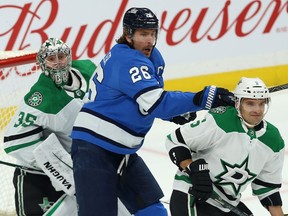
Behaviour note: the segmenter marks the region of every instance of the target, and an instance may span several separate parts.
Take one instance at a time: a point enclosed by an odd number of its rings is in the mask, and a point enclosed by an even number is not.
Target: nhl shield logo
[[[39,92],[34,92],[28,100],[29,105],[34,107],[40,105],[42,103],[43,99],[42,94]]]

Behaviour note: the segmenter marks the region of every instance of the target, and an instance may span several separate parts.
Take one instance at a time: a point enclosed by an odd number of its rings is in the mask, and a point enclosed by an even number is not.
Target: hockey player
[[[235,98],[235,107],[220,107],[212,109],[208,112],[204,118],[196,120],[177,129],[167,137],[166,145],[172,162],[180,168],[176,173],[170,203],[171,216],[188,216],[192,215],[205,216],[209,215],[220,216],[252,215],[251,211],[240,201],[241,194],[250,183],[252,187],[253,194],[257,196],[264,207],[274,216],[283,216],[282,207],[282,203],[279,191],[281,184],[281,179],[284,156],[284,142],[277,128],[263,119],[269,107],[270,101],[270,97],[269,92],[263,81],[258,78],[247,78],[243,77],[239,82],[234,92]],[[220,197],[220,198],[238,208],[233,211],[241,211],[246,213],[238,214],[234,213],[214,200]]]
[[[73,142],[72,149],[73,168],[76,190],[76,195],[80,216],[105,215],[113,216],[117,215],[117,197],[119,197],[130,212],[138,216],[167,216],[167,211],[159,200],[164,194],[149,169],[137,152],[142,146],[145,136],[151,127],[155,118],[169,120],[173,117],[188,112],[206,109],[219,105],[228,105],[234,104],[230,97],[232,93],[225,89],[208,86],[198,93],[186,92],[171,92],[163,90],[163,80],[162,76],[165,65],[159,50],[155,47],[159,28],[158,19],[152,11],[146,8],[131,8],[125,12],[123,23],[123,34],[117,41],[116,45],[110,50],[100,63],[90,85],[90,98],[93,102],[84,104],[74,124],[72,135]]]
[[[4,136],[4,144],[5,152],[16,158],[19,164],[31,168],[39,170],[34,172],[26,171],[16,168],[13,181],[15,189],[15,199],[17,215],[77,215],[75,191],[72,168],[72,161],[70,155],[72,141],[70,136],[75,118],[87,97],[85,95],[88,90],[89,80],[96,68],[95,64],[88,60],[83,60],[71,61],[71,49],[62,41],[56,38],[49,38],[42,45],[37,55],[37,60],[43,73],[25,96],[18,109],[15,115],[8,126]]]

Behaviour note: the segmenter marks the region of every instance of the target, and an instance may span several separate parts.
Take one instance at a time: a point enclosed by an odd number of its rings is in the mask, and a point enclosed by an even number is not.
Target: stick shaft
[[[211,197],[214,201],[218,202],[223,207],[228,209],[233,212],[239,216],[249,216],[248,214],[242,211],[236,207],[224,200],[217,194],[214,191]]]
[[[283,90],[288,89],[288,84],[281,84],[283,85],[273,86],[268,88],[270,93],[271,93]]]
[[[42,172],[42,170],[38,170],[38,169],[31,168],[24,166],[8,162],[4,161],[1,161],[0,159],[0,164],[1,164],[17,168],[28,171],[33,171]]]

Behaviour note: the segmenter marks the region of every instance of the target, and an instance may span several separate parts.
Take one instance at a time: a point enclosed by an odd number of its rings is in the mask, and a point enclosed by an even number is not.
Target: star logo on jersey
[[[34,107],[40,105],[42,103],[43,99],[42,94],[39,92],[34,92],[28,100],[28,103],[29,105]]]
[[[221,186],[231,186],[236,196],[237,195],[238,195],[240,191],[242,186],[243,186],[249,181],[253,180],[256,176],[256,174],[252,173],[248,168],[248,155],[247,158],[240,164],[236,164],[232,165],[222,160],[221,161],[223,169],[224,167],[224,172],[223,172],[215,177],[218,180],[214,183]]]
[[[43,211],[44,212],[46,212],[54,203],[55,202],[50,202],[47,197],[43,197],[43,203],[42,204],[38,204]]]

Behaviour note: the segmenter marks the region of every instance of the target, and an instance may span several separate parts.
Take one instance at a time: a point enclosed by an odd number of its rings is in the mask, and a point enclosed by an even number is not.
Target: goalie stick
[[[4,161],[1,161],[0,159],[0,164],[1,164],[17,168],[28,171],[32,171],[43,172],[42,170],[38,170],[38,169],[31,168],[24,166],[8,162]]]

